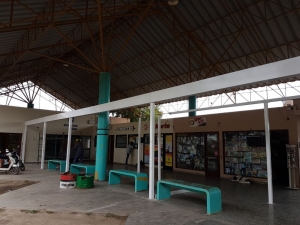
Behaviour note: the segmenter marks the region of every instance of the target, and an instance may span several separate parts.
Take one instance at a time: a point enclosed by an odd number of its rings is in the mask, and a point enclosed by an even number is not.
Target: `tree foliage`
[[[150,121],[150,107],[144,107],[142,108],[136,108],[119,110],[115,112],[115,116],[118,117],[125,118],[129,118],[131,122],[136,122],[140,119],[138,118],[141,117],[141,120],[144,121]],[[157,117],[163,114],[162,110],[161,112],[159,106],[155,106],[155,119],[159,118]]]

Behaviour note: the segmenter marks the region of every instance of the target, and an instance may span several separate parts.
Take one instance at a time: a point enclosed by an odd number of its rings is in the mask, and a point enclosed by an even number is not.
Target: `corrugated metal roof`
[[[102,56],[103,49],[105,69],[111,71],[111,101],[133,96],[243,69],[293,57],[300,55],[300,5],[292,0],[234,0],[230,1],[218,0],[180,0],[176,6],[169,6],[166,0],[155,0],[150,7],[150,1],[129,1],[113,0],[103,1],[99,11],[97,2],[92,0],[82,1],[77,0],[59,1],[43,1],[24,0],[20,1],[0,1],[0,80],[2,87],[29,79],[55,94],[61,100],[77,108],[87,107],[98,103],[99,73],[104,70]],[[102,19],[102,32],[99,23]],[[101,35],[104,45],[102,50]],[[101,11],[101,17],[97,14]]]

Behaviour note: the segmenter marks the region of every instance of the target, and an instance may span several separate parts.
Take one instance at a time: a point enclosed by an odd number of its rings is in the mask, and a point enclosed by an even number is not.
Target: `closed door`
[[[205,171],[206,176],[211,177],[220,177],[219,155],[219,146],[218,133],[207,133],[206,136],[206,164],[205,162],[206,167]]]

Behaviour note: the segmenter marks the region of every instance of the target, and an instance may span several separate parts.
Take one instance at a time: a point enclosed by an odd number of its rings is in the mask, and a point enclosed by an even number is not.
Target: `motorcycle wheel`
[[[11,167],[11,172],[15,175],[17,175],[19,172],[19,167]]]
[[[25,165],[22,163],[20,163],[19,168],[21,171],[25,171]]]

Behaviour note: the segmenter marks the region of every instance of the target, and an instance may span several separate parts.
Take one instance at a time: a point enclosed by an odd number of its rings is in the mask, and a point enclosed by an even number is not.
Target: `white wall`
[[[24,123],[25,121],[41,117],[56,114],[61,112],[52,111],[48,110],[32,109],[17,107],[5,106],[1,106],[0,104],[0,110],[1,114],[0,121],[0,132],[7,133],[23,133],[24,129]]]
[[[91,147],[90,158],[94,160],[96,159],[96,148],[94,147],[95,139],[97,128],[97,117],[94,115],[89,115],[87,116],[75,117],[72,126],[78,130],[72,130],[72,135],[91,136]],[[27,132],[26,143],[26,151],[25,162],[36,162],[38,157],[39,135],[42,136],[43,132],[43,123],[39,124],[28,126]],[[69,123],[68,119],[59,120],[47,123],[47,127],[46,134],[68,135],[68,123]],[[38,118],[45,116],[50,114],[41,115],[41,112],[34,110],[36,109],[25,109],[26,113],[29,110],[29,114]],[[128,122],[129,120],[125,118],[110,118],[110,124]],[[21,131],[20,133],[23,133],[24,127],[24,122],[23,120]],[[49,111],[49,113],[61,113],[57,112]],[[93,124],[88,123],[88,121],[94,121]],[[30,118],[25,120],[29,120],[34,118]],[[10,119],[7,120],[11,121]]]
[[[28,108],[5,106],[0,106],[1,117],[0,118],[0,132],[5,133],[24,133],[24,125],[25,121],[26,121],[46,116],[61,113],[56,111],[44,110]],[[35,124],[37,125],[28,126],[26,139],[26,143],[25,150],[26,148],[25,162],[37,162],[39,139],[39,134],[42,135],[43,131],[43,124]],[[95,116],[84,116],[75,118],[73,124],[78,125],[75,130],[72,131],[72,135],[76,135],[93,136],[93,131],[97,128],[92,124],[88,124],[88,120],[95,120]],[[47,123],[47,134],[57,134],[61,135],[63,134],[68,135],[68,127],[63,125],[68,123],[68,119],[63,120],[57,121]],[[92,144],[93,147],[93,141]]]

